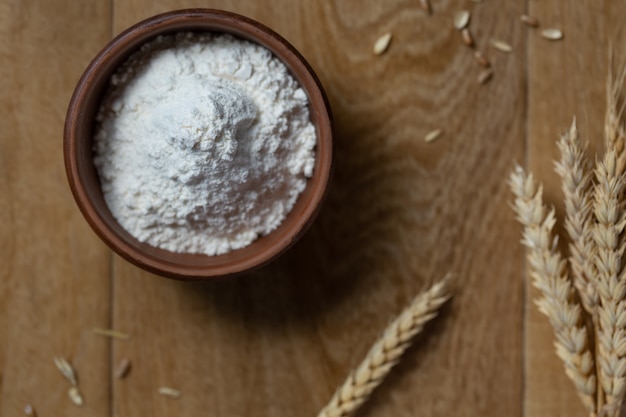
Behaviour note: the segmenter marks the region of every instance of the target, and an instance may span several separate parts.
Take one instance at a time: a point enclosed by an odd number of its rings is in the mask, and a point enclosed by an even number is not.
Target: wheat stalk
[[[553,228],[556,221],[553,209],[549,212],[542,200],[542,188],[536,184],[531,174],[527,175],[521,167],[517,166],[510,178],[510,185],[515,197],[514,207],[520,223],[524,226],[522,243],[529,249],[527,255],[533,285],[540,290],[541,296],[536,302],[541,312],[546,315],[554,330],[556,338],[555,343],[556,352],[565,365],[565,372],[576,387],[583,404],[591,415],[595,415],[596,411],[595,397],[596,385],[593,356],[588,347],[588,333],[582,319],[581,307],[574,298],[574,289],[567,275],[566,262],[557,250],[557,240],[553,235]]]
[[[561,154],[561,159],[556,164],[556,171],[562,179],[562,187],[565,198],[565,207],[566,213],[565,226],[570,238],[569,249],[570,253],[569,260],[571,266],[572,280],[580,296],[583,307],[593,317],[598,301],[598,295],[593,280],[596,274],[594,261],[595,251],[593,236],[592,195],[590,191],[592,184],[592,172],[586,157],[586,147],[580,141],[575,119],[568,133],[561,136],[558,146]]]
[[[620,200],[624,187],[624,176],[618,172],[618,156],[615,149],[609,149],[604,158],[596,167],[596,179],[597,183],[594,194],[594,214],[597,220],[593,235],[597,250],[595,258],[597,273],[596,283],[600,299],[598,311],[598,352],[597,357],[600,367],[599,380],[606,396],[606,407],[613,408],[622,401],[626,387],[626,336],[624,332],[626,325],[626,305],[624,298],[626,291],[622,261],[625,247],[622,235],[626,222],[623,204]]]
[[[440,306],[448,300],[450,296],[448,288],[450,279],[449,274],[426,291],[418,295],[411,303],[385,330],[383,334],[372,347],[360,365],[351,373],[343,384],[339,387],[330,401],[319,413],[317,417],[345,417],[352,416],[361,405],[365,402],[372,392],[382,381],[398,361],[405,350],[409,347],[414,336],[421,332],[425,324],[436,316]]]

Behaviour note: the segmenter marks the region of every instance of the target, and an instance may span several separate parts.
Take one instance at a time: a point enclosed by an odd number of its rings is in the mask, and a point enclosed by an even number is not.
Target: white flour
[[[174,252],[220,254],[246,246],[259,236],[269,233],[282,223],[312,174],[314,163],[315,129],[310,121],[307,96],[283,64],[264,47],[226,35],[194,34],[180,34],[159,38],[147,44],[127,61],[111,80],[111,86],[98,115],[95,139],[95,163],[100,176],[104,197],[113,215],[126,230],[140,241]]]

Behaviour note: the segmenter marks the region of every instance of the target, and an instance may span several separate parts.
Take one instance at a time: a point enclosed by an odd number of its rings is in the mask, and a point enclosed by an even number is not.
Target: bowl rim
[[[73,196],[83,216],[94,231],[111,249],[128,261],[143,269],[170,278],[185,280],[202,280],[235,276],[260,268],[278,257],[288,249],[304,234],[318,214],[326,194],[334,163],[334,156],[332,139],[334,128],[330,106],[321,82],[308,62],[288,41],[268,27],[250,18],[229,11],[201,8],[173,10],[141,20],[116,36],[106,44],[85,69],[77,84],[70,100],[65,120],[63,148],[66,174]],[[126,59],[144,43],[162,34],[199,30],[209,32],[230,33],[260,44],[268,49],[287,66],[291,74],[296,78],[309,97],[309,111],[316,114],[316,159],[324,155],[324,160],[317,162],[313,177],[319,177],[320,186],[315,187],[313,194],[292,227],[282,230],[285,236],[265,250],[239,261],[222,265],[182,265],[149,256],[138,248],[129,238],[138,242],[133,236],[121,236],[107,225],[89,197],[78,168],[77,141],[81,140],[78,134],[77,120],[79,112],[95,89],[93,77],[105,62],[124,54],[122,61]],[[131,52],[127,51],[129,43],[133,45]],[[280,226],[267,236],[280,230]],[[189,29],[180,26],[188,23]],[[302,77],[307,78],[306,83],[302,83]],[[293,208],[283,222],[292,214]],[[319,152],[321,147],[325,149],[324,153]],[[225,255],[214,255],[213,259]]]

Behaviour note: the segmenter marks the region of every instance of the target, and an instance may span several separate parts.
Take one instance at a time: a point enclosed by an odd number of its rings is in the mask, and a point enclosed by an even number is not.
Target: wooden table
[[[506,179],[516,161],[532,169],[545,184],[547,200],[562,209],[558,182],[551,162],[557,154],[555,142],[576,114],[582,134],[597,148],[601,141],[609,44],[625,59],[624,2],[604,0],[554,1],[432,0],[434,15],[426,16],[416,0],[307,1],[303,0],[122,1],[4,0],[0,2],[0,337],[0,409],[3,416],[20,416],[25,403],[33,404],[40,416],[315,416],[384,327],[421,288],[450,271],[457,275],[454,300],[417,341],[359,416],[585,416],[582,408],[552,349],[552,332],[533,304],[520,245],[520,227],[514,222]],[[75,83],[89,61],[111,37],[142,18],[167,10],[195,6],[220,8],[245,14],[274,28],[303,52],[325,85],[336,119],[336,169],[329,197],[314,227],[288,254],[256,274],[222,282],[191,284],[164,279],[141,271],[110,252],[96,237],[77,210],[66,182],[62,156],[62,132],[65,110]],[[452,25],[454,12],[466,8],[472,11],[471,28],[478,46],[493,63],[494,78],[484,86],[476,83],[480,68]],[[86,405],[78,409],[67,399],[67,384],[53,365],[53,356],[67,356],[77,370]],[[525,11],[539,19],[544,27],[562,28],[565,40],[551,43],[518,21]],[[374,40],[390,30],[394,41],[385,55],[372,55]],[[94,336],[93,327],[112,328],[132,335],[128,341]],[[133,370],[125,380],[114,379],[113,370],[124,356],[132,360]],[[487,47],[491,36],[511,43],[514,51],[508,55]],[[183,393],[178,401],[157,395],[159,386],[173,386]],[[436,142],[424,143],[424,135],[437,127],[445,131]]]

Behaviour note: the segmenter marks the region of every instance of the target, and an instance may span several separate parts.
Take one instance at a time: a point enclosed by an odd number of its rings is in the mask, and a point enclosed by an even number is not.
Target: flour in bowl
[[[310,120],[307,96],[282,62],[263,46],[223,34],[196,34],[186,33],[160,37],[146,44],[125,63],[112,78],[109,90],[98,113],[95,137],[95,164],[99,174],[105,201],[116,220],[134,237],[153,246],[179,253],[221,254],[247,246],[259,236],[267,234],[279,226],[293,207],[313,171],[315,159],[316,130]]]

